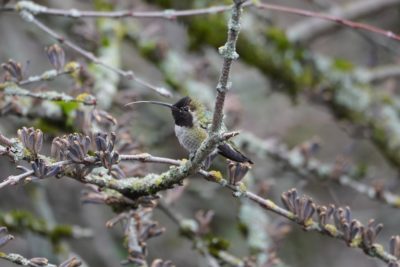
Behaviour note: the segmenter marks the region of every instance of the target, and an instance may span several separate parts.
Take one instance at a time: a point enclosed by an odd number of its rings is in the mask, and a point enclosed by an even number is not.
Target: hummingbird
[[[177,101],[175,104],[171,104],[157,101],[137,101],[126,104],[125,106],[141,103],[146,103],[158,105],[166,107],[170,109],[175,123],[175,134],[180,144],[193,156],[204,140],[208,137],[208,133],[212,123],[212,113],[207,110],[205,106],[187,96]],[[231,141],[225,141],[217,147],[217,149],[210,156],[208,164],[210,164],[212,159],[213,159],[217,153],[234,162],[238,163],[253,164],[251,160],[238,150]],[[222,126],[222,131],[226,131],[225,125]]]

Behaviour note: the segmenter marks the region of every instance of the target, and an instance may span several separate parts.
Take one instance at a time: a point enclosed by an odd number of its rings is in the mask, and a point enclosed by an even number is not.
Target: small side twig
[[[136,161],[145,162],[158,163],[167,164],[176,165],[177,161],[172,159],[160,157],[156,157],[151,155],[152,154],[144,153],[140,153],[142,154],[130,155],[120,155],[119,158],[122,161]]]
[[[23,256],[19,254],[13,253],[5,254],[7,253],[0,253],[0,259],[6,260],[15,264],[23,266],[39,267],[57,267],[57,265],[49,263],[47,258],[36,258],[28,259]]]
[[[172,20],[178,17],[193,16],[197,15],[214,14],[229,11],[232,7],[228,5],[213,6],[205,8],[182,10],[177,10],[169,9],[161,11],[140,11],[130,10],[108,11],[88,11],[73,9],[66,10],[62,9],[51,8],[28,1],[19,1],[15,6],[4,7],[0,8],[0,12],[13,12],[22,10],[26,10],[37,15],[42,15],[61,16],[73,18],[98,18],[100,17],[117,19],[124,18],[156,18]]]
[[[86,105],[96,105],[96,100],[94,96],[87,94],[81,95],[75,98],[64,93],[56,92],[57,91],[34,92],[14,85],[10,85],[5,88],[3,92],[6,95],[25,97],[30,97],[38,99],[53,101],[73,102],[82,103]]]
[[[0,183],[0,189],[8,185],[13,185],[18,183],[22,180],[31,176],[35,173],[34,172],[33,170],[28,170],[23,173],[18,175],[13,175],[6,178],[8,179],[6,179]]]

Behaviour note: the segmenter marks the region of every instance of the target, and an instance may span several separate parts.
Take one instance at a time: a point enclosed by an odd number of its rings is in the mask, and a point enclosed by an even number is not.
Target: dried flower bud
[[[365,247],[367,248],[371,248],[373,245],[375,241],[377,236],[383,228],[383,224],[376,224],[374,220],[372,219],[371,219],[366,227],[361,227],[362,240]]]
[[[118,152],[114,151],[113,151],[116,139],[116,134],[112,132],[112,133],[108,134],[104,133],[97,133],[95,140],[96,146],[98,151],[96,151],[96,155],[101,162],[103,166],[109,170],[109,174],[110,172],[111,174],[113,165],[117,164],[119,160],[119,156]]]
[[[228,173],[230,184],[235,185],[242,180],[247,173],[251,168],[251,165],[248,163],[241,163],[228,160]]]
[[[397,258],[399,258],[400,256],[400,236],[398,235],[394,236],[392,236],[390,240],[390,253]]]
[[[1,64],[1,67],[8,72],[15,81],[21,81],[23,78],[23,72],[21,63],[16,62],[11,59],[9,59],[7,63],[5,63]]]
[[[292,189],[286,192],[281,195],[281,199],[285,207],[295,215],[296,215],[298,223],[303,224],[306,229],[309,223],[316,209],[316,206],[312,199],[306,196],[298,197],[296,189]]]
[[[39,153],[42,147],[43,143],[43,133],[40,129],[36,129],[36,131],[33,127],[29,128],[23,127],[24,128],[18,130],[18,135],[20,140],[24,146],[29,152],[35,156]]]
[[[84,163],[88,153],[90,146],[91,141],[89,137],[78,134],[72,134],[68,136],[68,142],[66,155],[67,159],[68,159],[76,163]]]
[[[45,162],[41,159],[36,159],[36,160],[32,162],[32,169],[34,172],[34,176],[38,177],[39,178],[44,178],[48,177],[55,176],[61,172],[61,167],[59,166],[47,166]]]
[[[52,157],[53,157],[60,160],[64,160],[65,158],[65,152],[67,148],[68,143],[67,142],[65,139],[59,137],[55,137],[52,142],[51,149],[51,153]]]
[[[65,63],[65,55],[64,51],[58,44],[54,44],[47,48],[46,47],[46,52],[49,60],[51,64],[57,71],[61,71],[64,67]]]

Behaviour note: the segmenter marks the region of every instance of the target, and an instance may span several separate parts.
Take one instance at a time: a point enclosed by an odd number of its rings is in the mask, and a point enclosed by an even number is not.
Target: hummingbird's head
[[[193,127],[193,113],[195,110],[195,105],[193,105],[191,98],[186,96],[181,99],[174,104],[173,104],[171,109],[173,118],[174,118],[175,122],[176,125],[184,127]]]
[[[145,103],[154,104],[170,108],[176,125],[184,127],[193,127],[194,116],[193,115],[196,109],[197,109],[196,105],[192,100],[190,97],[183,97],[183,98],[176,102],[175,104],[171,105],[172,104],[156,101],[138,101],[129,103],[124,106],[126,106],[133,105],[131,104]]]

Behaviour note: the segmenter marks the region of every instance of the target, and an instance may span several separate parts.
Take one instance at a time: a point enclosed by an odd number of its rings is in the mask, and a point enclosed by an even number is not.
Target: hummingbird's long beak
[[[128,106],[136,104],[145,103],[153,104],[167,107],[171,109],[175,108],[174,107],[174,106],[168,103],[156,101],[134,101],[136,102],[132,102],[125,104],[125,107]]]

